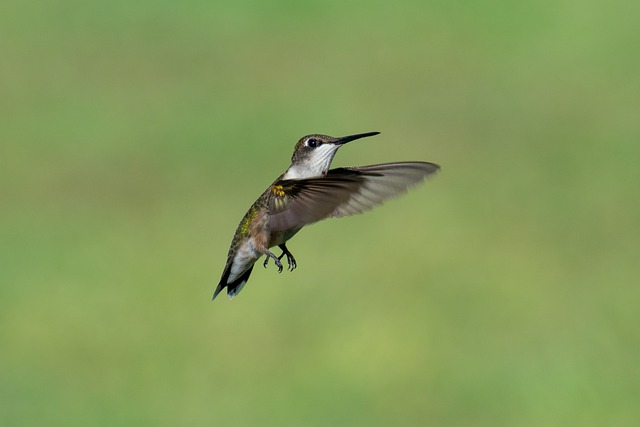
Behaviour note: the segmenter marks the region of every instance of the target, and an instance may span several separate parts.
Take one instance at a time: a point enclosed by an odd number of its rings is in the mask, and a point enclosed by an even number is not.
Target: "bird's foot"
[[[286,247],[284,244],[278,246],[283,250],[282,254],[277,258],[280,260],[285,256],[287,257],[288,269],[289,271],[293,271],[297,266],[296,260],[295,259],[292,254]]]
[[[280,258],[276,257],[273,253],[269,252],[267,252],[265,261],[263,263],[263,267],[266,268],[268,263],[268,259],[272,258],[278,269],[278,271],[280,274],[283,270],[283,266],[280,260]]]

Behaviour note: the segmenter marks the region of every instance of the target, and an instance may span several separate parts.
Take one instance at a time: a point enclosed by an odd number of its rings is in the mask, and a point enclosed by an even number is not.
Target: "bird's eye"
[[[318,146],[319,144],[319,142],[315,139],[311,138],[307,140],[307,146],[311,148],[314,148]]]

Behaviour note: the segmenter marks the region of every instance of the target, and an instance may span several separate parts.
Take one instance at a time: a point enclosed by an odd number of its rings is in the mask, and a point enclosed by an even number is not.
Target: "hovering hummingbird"
[[[371,209],[385,200],[398,195],[440,169],[438,165],[426,162],[399,162],[357,167],[329,169],[332,159],[340,147],[350,141],[379,134],[379,131],[339,137],[315,134],[305,136],[296,143],[289,168],[273,182],[250,208],[241,221],[232,240],[223,274],[213,296],[213,300],[226,287],[229,298],[238,294],[246,284],[256,261],[263,256],[267,257],[263,264],[266,269],[269,259],[273,260],[280,273],[283,269],[281,259],[286,256],[289,270],[293,271],[297,265],[295,259],[285,244],[304,226],[327,218],[354,215]],[[277,257],[270,249],[277,245],[283,252]]]

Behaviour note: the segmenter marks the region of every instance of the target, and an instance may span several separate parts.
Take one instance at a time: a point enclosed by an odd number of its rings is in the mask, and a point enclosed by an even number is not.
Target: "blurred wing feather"
[[[269,228],[276,231],[294,229],[330,217],[341,217],[365,212],[380,204],[385,200],[400,195],[438,170],[440,166],[424,162],[399,162],[359,167],[331,169],[325,177],[295,180],[283,180],[276,183],[277,191],[273,191],[269,199]]]
[[[352,168],[342,168],[329,171],[328,177],[334,174],[342,175],[346,173],[357,174],[362,180],[361,184],[356,191],[352,193],[350,198],[336,207],[330,216],[339,217],[357,214],[367,211],[382,203],[386,200],[403,194],[410,188],[422,182],[425,178],[439,170],[439,166],[432,163],[422,162],[399,162]]]
[[[342,177],[330,178],[325,177],[312,179],[292,180],[283,180],[276,184],[282,187],[280,194],[273,193],[269,200],[269,229],[276,231],[280,231],[300,228],[308,224],[319,221],[330,216],[336,207],[346,202],[352,193],[356,191],[360,185],[360,180],[355,177]]]

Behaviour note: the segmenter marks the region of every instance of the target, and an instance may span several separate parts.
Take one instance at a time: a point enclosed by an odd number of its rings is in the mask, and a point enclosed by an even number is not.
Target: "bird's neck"
[[[287,170],[284,174],[282,179],[303,179],[317,177],[321,176],[326,175],[328,169],[328,165],[326,166],[321,164],[317,165],[301,164],[292,164]]]

